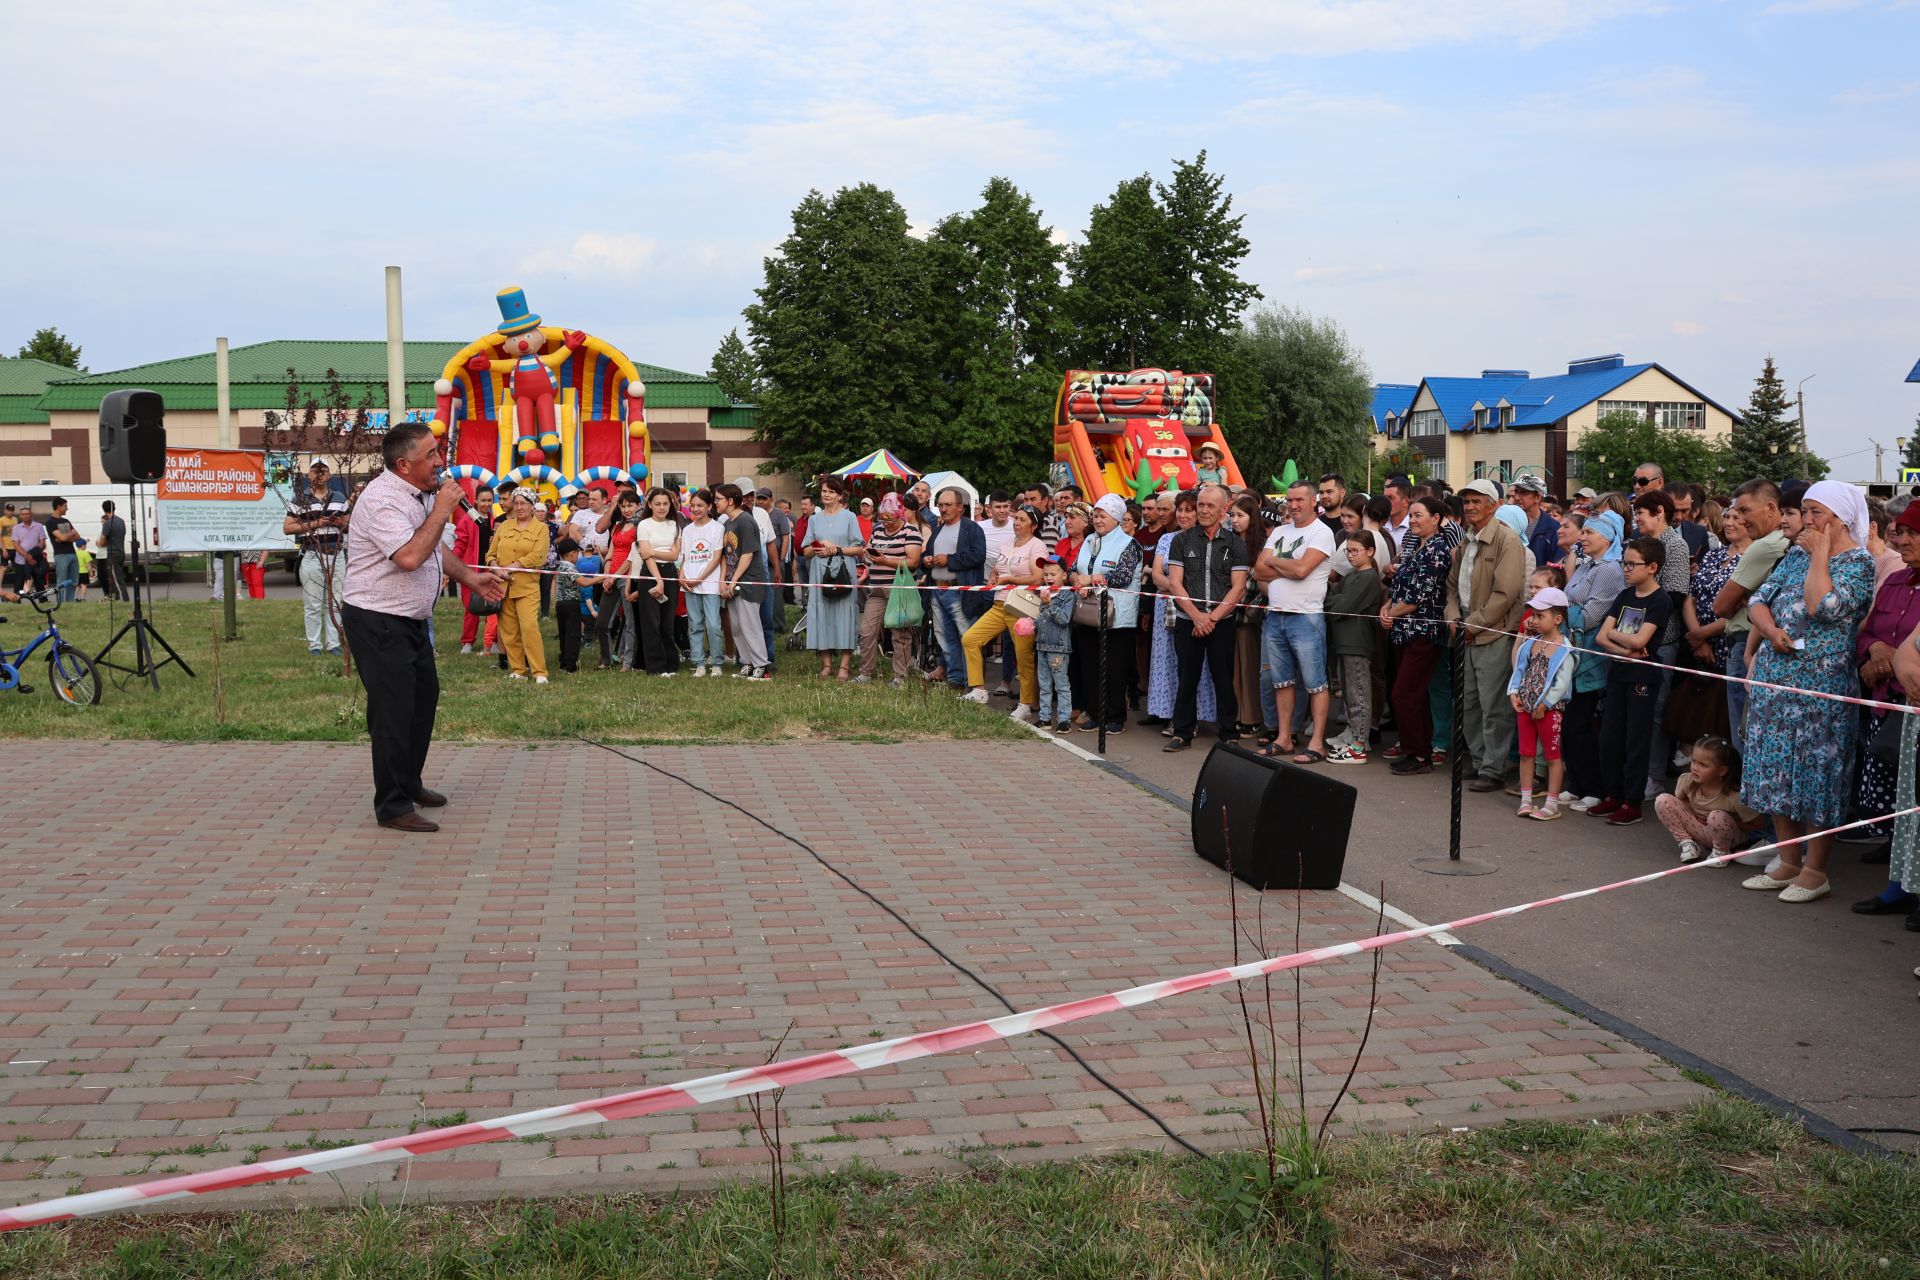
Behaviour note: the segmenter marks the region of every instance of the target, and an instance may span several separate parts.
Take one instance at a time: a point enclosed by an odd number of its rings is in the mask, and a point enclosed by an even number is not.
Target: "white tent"
[[[945,488],[954,488],[963,491],[967,496],[968,504],[978,504],[981,497],[977,488],[955,471],[944,470],[925,474],[920,478],[928,484],[936,500],[941,490]]]

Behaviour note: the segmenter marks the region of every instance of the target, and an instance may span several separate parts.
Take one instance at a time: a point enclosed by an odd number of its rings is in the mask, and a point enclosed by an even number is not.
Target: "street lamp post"
[[[1801,378],[1796,388],[1797,414],[1797,421],[1800,451],[1804,453],[1806,449],[1806,434],[1804,418],[1804,383],[1817,375],[1817,373]]]

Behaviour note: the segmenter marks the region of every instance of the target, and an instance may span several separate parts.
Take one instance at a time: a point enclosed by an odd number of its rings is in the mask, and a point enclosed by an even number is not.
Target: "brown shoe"
[[[423,807],[441,807],[447,805],[447,797],[443,794],[423,786],[411,793],[411,798],[419,805]]]
[[[439,824],[425,818],[416,812],[409,812],[392,818],[380,819],[377,824],[381,827],[416,833],[431,833],[440,830]]]

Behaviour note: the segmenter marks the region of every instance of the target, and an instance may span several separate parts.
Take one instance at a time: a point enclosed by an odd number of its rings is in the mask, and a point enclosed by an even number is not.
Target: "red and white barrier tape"
[[[1575,652],[1591,655],[1610,662],[1620,662],[1707,678],[1720,682],[1838,702],[1886,712],[1920,715],[1920,706],[1863,697],[1795,687],[1746,677],[1736,677],[1709,668],[1687,667],[1646,658],[1636,658],[1575,646]],[[948,591],[962,593],[975,593],[1005,589],[999,586],[916,583],[901,585],[923,592]],[[1494,634],[1513,639],[1529,638],[1526,633],[1461,622],[1454,625],[1478,632]],[[1125,588],[1101,588],[1111,595],[1127,594],[1150,598],[1170,598],[1163,592]],[[794,590],[825,589],[825,584],[788,582],[748,584]],[[492,566],[510,574],[552,575],[555,570]],[[1322,617],[1359,618],[1377,621],[1379,614],[1323,611]],[[1262,601],[1244,600],[1243,607],[1262,612],[1274,611],[1274,607]],[[865,585],[864,589],[889,592],[896,587],[891,581]],[[643,583],[650,579],[643,575],[631,580]]]
[[[1730,853],[1622,880],[1449,921],[1169,979],[1047,1007],[590,1100],[269,1161],[167,1178],[0,1210],[0,1231],[9,1231],[134,1207],[374,1164],[398,1162],[424,1155],[493,1142],[565,1131],[612,1121],[693,1107],[790,1086],[839,1077],[1020,1036],[1062,1024],[1118,1012],[1198,990],[1252,979],[1387,947],[1728,862],[1739,854]],[[1809,834],[1745,852],[1763,852],[1920,811],[1918,807]]]

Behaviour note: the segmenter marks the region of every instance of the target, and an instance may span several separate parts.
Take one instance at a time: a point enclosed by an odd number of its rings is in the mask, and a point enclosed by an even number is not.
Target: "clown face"
[[[546,341],[543,332],[537,327],[514,335],[501,337],[501,344],[508,358],[518,358],[539,353],[544,349]]]

